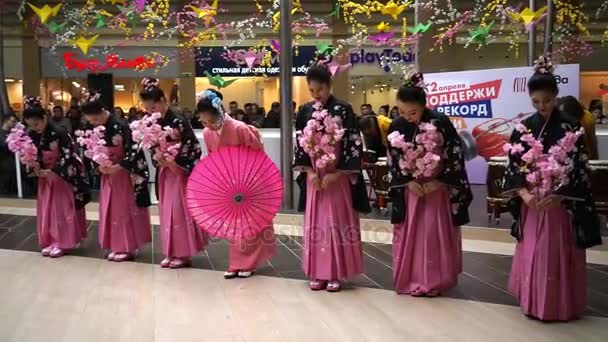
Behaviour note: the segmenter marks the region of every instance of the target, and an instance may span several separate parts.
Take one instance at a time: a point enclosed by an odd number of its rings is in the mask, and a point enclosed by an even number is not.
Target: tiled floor
[[[65,342],[182,342],[308,342],[312,341],[385,342],[501,342],[524,341],[547,342],[605,342],[608,338],[608,318],[587,316],[580,320],[562,324],[546,324],[524,317],[518,307],[449,298],[420,298],[397,295],[390,291],[359,287],[336,294],[307,290],[305,282],[285,278],[257,276],[246,280],[224,281],[220,272],[196,269],[165,270],[150,264],[138,263],[113,264],[96,258],[68,257],[57,260],[43,258],[34,253],[0,249],[0,277],[2,284],[0,295],[0,342],[37,342],[42,341]]]
[[[514,299],[506,290],[511,261],[511,257],[492,254],[464,252],[464,271],[460,276],[459,285],[444,295],[449,298],[465,299],[482,302],[510,305],[517,305]],[[365,273],[352,281],[348,287],[364,287],[388,290],[392,289],[391,244],[364,243],[364,255]],[[301,266],[302,237],[297,236],[277,235],[277,254],[271,261],[258,269],[257,274],[280,278],[305,279]],[[0,248],[24,251],[38,251],[35,217],[7,215],[0,215]],[[608,317],[608,266],[595,265],[589,264],[587,269],[588,289],[588,300],[587,315]],[[213,240],[201,254],[193,259],[193,268],[222,271],[228,267],[228,244],[222,240]],[[72,251],[71,255],[94,258],[104,258],[104,253],[97,243],[97,222],[91,222],[89,228],[89,236],[78,249]],[[163,259],[160,251],[158,227],[154,227],[153,242],[140,251],[135,261],[139,263],[157,264]]]

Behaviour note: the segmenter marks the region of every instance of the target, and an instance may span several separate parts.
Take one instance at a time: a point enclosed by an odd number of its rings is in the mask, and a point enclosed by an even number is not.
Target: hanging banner
[[[459,131],[466,130],[477,146],[478,156],[467,162],[467,171],[472,184],[486,184],[487,162],[491,157],[504,155],[503,146],[509,139],[514,126],[521,118],[534,111],[528,94],[527,85],[528,79],[533,73],[533,67],[494,69],[471,71],[425,74],[425,81],[428,87],[427,105],[437,111],[447,114]],[[558,65],[555,72],[560,91],[559,96],[572,96],[579,97],[579,64],[570,64],[568,65]]]

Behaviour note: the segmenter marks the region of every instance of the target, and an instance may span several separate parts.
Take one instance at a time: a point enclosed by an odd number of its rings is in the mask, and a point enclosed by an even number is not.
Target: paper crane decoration
[[[121,13],[124,13],[125,17],[132,27],[135,27],[137,23],[138,14],[135,11],[134,7],[130,6],[125,8],[125,7],[118,5],[117,7]]]
[[[57,16],[62,6],[62,3],[60,3],[52,7],[51,7],[47,4],[46,4],[41,8],[35,6],[29,3],[28,4],[39,18],[42,24],[46,24],[46,23],[50,17]]]
[[[333,51],[333,49],[329,44],[325,43],[321,43],[317,42],[316,45],[316,54],[318,55],[325,56],[330,55]]]
[[[275,40],[273,39],[269,39],[269,42],[271,47],[275,52],[280,53],[281,49],[280,41]]]
[[[329,62],[331,63],[326,64],[328,68],[332,75],[333,76],[340,72],[343,72],[347,70],[352,66],[350,63],[344,64],[340,64],[335,61]]]
[[[100,10],[96,15],[96,23],[95,27],[98,29],[107,26],[107,19],[105,19],[112,16],[112,15],[104,10]]]
[[[519,13],[510,11],[508,13],[509,15],[514,21],[522,23],[525,27],[527,32],[534,26],[539,22],[546,16],[547,6],[545,6],[536,11],[533,11],[527,7]]]
[[[201,8],[191,5],[190,6],[192,9],[196,14],[199,19],[204,19],[206,24],[209,25],[213,19],[217,14],[219,0],[214,0],[213,4],[211,6],[207,5],[206,5],[202,8]]]
[[[412,27],[407,27],[407,31],[413,34],[419,34],[427,32],[430,28],[432,24],[429,21],[426,25],[419,23]]]
[[[219,89],[225,88],[229,86],[233,83],[237,81],[237,79],[229,80],[225,80],[222,76],[218,75],[212,75],[206,71],[205,70],[205,75],[208,79],[210,84],[215,87]]]
[[[65,22],[61,23],[63,24],[58,24],[58,23],[54,21],[50,21],[48,25],[48,28],[50,32],[55,34],[60,32],[64,30],[67,23]]]
[[[88,39],[81,35],[77,40],[72,41],[77,47],[81,49],[81,50],[86,56],[88,53],[88,51],[90,47],[94,44],[96,40],[99,36],[99,34],[97,34]]]
[[[402,13],[402,12],[410,6],[411,2],[401,3],[403,4],[399,5],[393,0],[391,0],[381,9],[381,13],[384,15],[390,16],[395,20],[399,19],[398,18]]]
[[[494,21],[489,24],[485,26],[481,25],[478,26],[477,29],[473,30],[469,30],[470,41],[482,44],[486,42],[489,35],[489,33],[491,29],[494,24]]]
[[[251,51],[247,51],[242,56],[246,63],[248,67],[248,68],[252,68],[254,65],[259,64],[264,57],[265,55],[265,51],[255,52]]]
[[[111,5],[122,4],[124,5],[126,0],[110,0]]]
[[[141,13],[144,9],[146,4],[146,0],[135,0],[134,2],[135,8],[138,13]]]
[[[330,17],[335,17],[336,19],[340,19],[341,13],[340,15],[341,10],[341,6],[339,2],[335,2],[337,3],[334,6],[334,10],[327,16]]]
[[[388,32],[381,32],[375,35],[372,35],[368,36],[368,40],[375,42],[377,46],[384,45],[388,43],[396,34],[396,31],[392,30],[394,31]]]
[[[390,31],[390,25],[383,21],[375,27],[380,32],[386,32]]]

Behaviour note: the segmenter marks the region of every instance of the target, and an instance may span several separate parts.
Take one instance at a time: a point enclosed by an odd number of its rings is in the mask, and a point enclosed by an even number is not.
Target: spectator
[[[183,110],[183,114],[186,119],[190,122],[193,129],[202,129],[204,128],[201,122],[195,118],[194,114],[192,110],[188,108],[184,108]]]
[[[250,112],[251,110],[251,114],[248,115],[249,120],[251,125],[257,128],[262,128],[264,123],[265,113],[262,112],[257,104],[253,103],[252,102]]]
[[[364,136],[366,148],[375,152],[378,157],[382,157],[386,156],[387,150],[386,148],[387,144],[387,133],[392,120],[384,116],[377,116],[373,114],[368,114],[363,116],[359,120],[359,127]]]
[[[53,114],[51,118],[52,121],[64,129],[68,133],[72,132],[72,128],[71,125],[70,120],[65,117],[63,108],[60,106],[57,106],[53,107]]]
[[[394,120],[395,119],[398,117],[399,117],[399,110],[397,106],[395,106],[391,109],[390,114],[390,119]]]
[[[601,105],[593,105],[595,106],[589,108],[589,110],[598,124],[605,124],[606,122],[606,117],[603,113],[603,109]]]
[[[16,115],[13,113],[8,113],[2,117],[0,129],[0,194],[7,195],[13,195],[17,193],[17,182],[15,160],[15,156],[8,148],[6,140],[12,128],[14,128],[18,121]]]
[[[133,107],[131,107],[128,112],[127,117],[129,123],[133,122],[133,121],[137,120],[137,108]]]
[[[252,105],[251,103],[247,103],[244,105],[244,109],[245,115],[249,117],[252,113]]]
[[[126,119],[125,113],[121,107],[115,107],[114,110],[114,115],[118,118],[122,119]]]
[[[273,102],[270,110],[264,119],[263,128],[280,128],[281,113],[280,108],[280,103],[278,102]]]
[[[68,111],[68,112],[67,116],[70,122],[72,130],[71,133],[73,134],[78,130],[82,130],[83,128],[82,121],[83,117],[79,107],[77,106],[72,106]]]
[[[384,106],[380,106],[378,115],[387,117],[389,116],[389,112],[390,108],[389,105],[382,105]]]
[[[360,106],[361,116],[372,114],[376,115],[375,114],[372,109],[372,106],[369,104],[364,104]]]
[[[240,109],[239,108],[236,112],[235,117],[236,120],[238,120],[247,124],[250,124],[249,119],[244,111]]]
[[[595,120],[593,116],[590,112],[584,110],[584,108],[576,98],[572,96],[565,96],[558,100],[559,109],[567,116],[571,118],[574,122],[578,122],[585,129],[584,139],[589,159],[594,160],[598,160],[598,145],[595,127]]]
[[[231,101],[229,104],[229,115],[233,118],[235,118],[236,114],[239,109],[238,107],[238,103],[235,101]]]

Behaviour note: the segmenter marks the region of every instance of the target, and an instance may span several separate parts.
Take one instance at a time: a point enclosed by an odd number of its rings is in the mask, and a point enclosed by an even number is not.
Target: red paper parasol
[[[256,151],[243,147],[224,147],[215,152],[210,154],[196,165],[188,181],[186,194],[188,210],[197,224],[211,235],[232,240],[238,240],[252,237],[271,224],[273,219],[280,207],[283,195],[282,177],[279,170],[269,157],[261,150]]]

